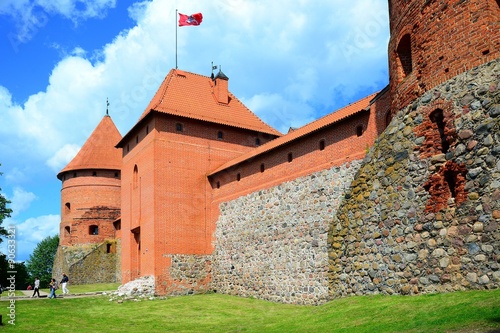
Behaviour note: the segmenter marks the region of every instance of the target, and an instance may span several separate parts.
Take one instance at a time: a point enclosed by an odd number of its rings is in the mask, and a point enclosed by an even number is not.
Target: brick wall
[[[389,112],[389,95],[384,92],[379,95],[370,106],[369,110],[361,112],[292,142],[276,148],[271,151],[255,157],[242,163],[222,171],[210,177],[210,182],[213,189],[212,197],[214,214],[213,218],[217,218],[218,211],[217,207],[222,202],[262,189],[268,188],[287,181],[321,170],[340,165],[353,160],[361,159],[378,136],[386,127],[386,119]],[[358,127],[362,127],[362,133],[357,133]]]
[[[129,136],[130,140],[124,143],[124,154],[122,174],[122,240],[123,244],[122,279],[125,283],[140,276],[154,275],[157,281],[161,281],[157,286],[157,292],[163,295],[173,282],[169,268],[172,264],[172,255],[204,255],[212,252],[212,235],[216,227],[210,220],[210,197],[211,188],[206,176],[210,171],[256,146],[256,137],[261,143],[271,140],[273,136],[240,129],[157,113],[153,113],[146,121]]]
[[[121,189],[120,170],[77,170],[68,172],[62,175],[61,206],[60,241],[60,245],[69,245],[91,243],[99,243],[106,239],[115,237],[115,231],[113,225],[113,221],[120,216]],[[97,234],[95,230],[93,226],[97,227]]]
[[[496,0],[399,1],[389,0],[390,14],[389,71],[393,113],[407,105],[433,87],[469,69],[499,57],[500,53],[500,8]],[[411,70],[407,69],[411,62]]]

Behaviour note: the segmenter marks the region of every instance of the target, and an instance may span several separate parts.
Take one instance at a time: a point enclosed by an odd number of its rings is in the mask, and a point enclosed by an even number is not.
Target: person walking
[[[69,280],[68,276],[64,273],[63,272],[63,277],[61,281],[62,291],[63,295],[68,294],[69,294],[69,290],[67,289],[67,285],[69,281]]]
[[[56,280],[53,277],[49,285],[50,289],[50,293],[49,298],[57,298],[55,292],[58,289]]]
[[[31,295],[32,298],[36,296],[34,295],[37,294],[38,299],[40,296],[39,289],[40,285],[40,281],[38,277],[36,277],[34,283],[33,291],[34,290],[32,297]]]

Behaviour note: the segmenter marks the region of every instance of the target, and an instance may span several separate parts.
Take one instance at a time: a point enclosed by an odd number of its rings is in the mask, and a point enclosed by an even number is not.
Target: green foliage
[[[8,235],[7,230],[3,227],[1,225],[5,218],[7,218],[11,216],[12,210],[6,206],[11,203],[10,202],[10,201],[5,198],[2,194],[1,192],[1,188],[0,187],[0,244],[3,240],[1,237],[7,236]],[[1,171],[0,175],[2,175]]]
[[[10,271],[15,271],[15,285],[16,289],[25,289],[29,283],[30,278],[25,265],[24,262],[14,263],[14,267],[10,267],[6,255],[0,253],[0,284],[5,288],[10,286],[10,282],[7,280],[10,276]]]
[[[27,269],[32,278],[39,277],[40,279],[41,287],[49,284],[52,277],[52,269],[56,253],[59,243],[59,235],[50,236],[41,241],[35,248],[33,252],[30,256],[26,263]]]
[[[500,328],[500,289],[493,290],[462,292],[416,296],[366,296],[337,299],[320,306],[303,306],[275,303],[254,299],[218,294],[171,297],[164,300],[125,301],[122,303],[110,302],[108,296],[81,298],[74,298],[27,300],[16,300],[16,326],[4,324],[4,332],[72,332],[76,329],[79,333],[94,332],[216,332],[341,332],[345,333],[376,332],[488,332]],[[0,307],[8,304],[0,302]]]

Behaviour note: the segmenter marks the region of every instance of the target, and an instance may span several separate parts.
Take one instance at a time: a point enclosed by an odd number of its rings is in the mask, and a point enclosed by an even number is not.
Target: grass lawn
[[[68,290],[69,290],[71,294],[76,294],[89,292],[108,291],[116,291],[120,285],[120,283],[102,283],[100,284],[95,284],[77,285],[73,285],[69,284],[68,286]],[[49,293],[51,291],[47,288],[43,288],[39,290]],[[59,288],[56,292],[57,295],[61,294],[62,292],[61,288]]]
[[[0,330],[7,332],[75,332],[79,333],[92,332],[355,332],[489,332],[500,328],[500,289],[492,291],[475,291],[415,296],[366,296],[338,299],[321,306],[299,306],[273,303],[260,300],[217,294],[172,297],[165,300],[125,301],[121,304],[102,296],[68,299],[50,299],[20,300],[16,301],[16,326],[9,325],[6,313],[9,302],[0,302],[0,310],[3,314],[4,325]]]

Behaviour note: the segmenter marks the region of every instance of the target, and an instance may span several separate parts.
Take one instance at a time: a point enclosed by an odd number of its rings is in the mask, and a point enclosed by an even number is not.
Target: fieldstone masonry
[[[171,255],[170,258],[172,263],[168,271],[168,284],[165,280],[163,283],[167,294],[172,295],[191,294],[199,292],[205,292],[209,289],[211,273],[211,255]]]
[[[334,217],[328,240],[330,264],[329,283],[332,297],[366,294],[409,294],[474,289],[498,288],[500,280],[500,232],[500,64],[497,60],[464,73],[436,87],[399,112],[366,157],[345,200]],[[429,121],[436,110],[443,115],[441,121]],[[435,142],[434,150],[428,142]]]
[[[320,304],[334,297],[368,294],[411,294],[473,289],[498,288],[500,280],[500,64],[497,60],[462,74],[436,87],[399,112],[363,160],[319,172],[221,204],[215,237],[216,241],[212,265],[213,287],[218,292],[294,304]]]
[[[213,288],[218,292],[287,303],[304,304],[317,304],[326,302],[328,298],[328,251],[327,236],[330,222],[342,200],[344,189],[349,187],[350,182],[360,165],[360,160],[349,163],[281,184],[272,188],[252,193],[221,205],[221,212],[216,231],[213,270]]]
[[[108,283],[120,281],[120,274],[121,268],[119,259],[121,248],[119,240],[107,240],[102,243],[96,244],[85,244],[70,246],[59,246],[55,258],[52,274],[54,278],[59,279],[62,277],[63,271],[70,277],[70,284]]]

